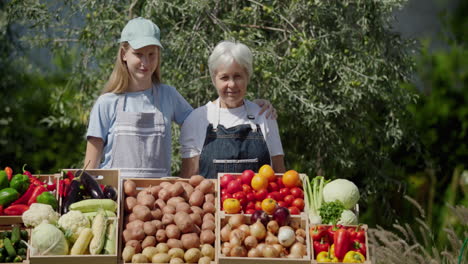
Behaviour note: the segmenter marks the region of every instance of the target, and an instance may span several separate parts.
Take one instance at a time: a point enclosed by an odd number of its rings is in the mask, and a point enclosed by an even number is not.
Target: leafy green
[[[323,203],[319,210],[320,214],[322,218],[322,223],[327,224],[336,224],[340,219],[342,213],[345,209],[344,205],[339,201],[335,201],[326,203],[328,202]]]

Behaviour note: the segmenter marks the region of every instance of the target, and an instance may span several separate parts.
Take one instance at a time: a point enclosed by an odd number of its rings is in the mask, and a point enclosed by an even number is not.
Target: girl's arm
[[[268,119],[277,119],[277,115],[276,110],[273,106],[268,100],[262,99],[256,99],[252,101],[257,105],[262,108],[261,109],[259,113],[259,115],[263,114],[265,111],[265,117]]]
[[[84,164],[89,164],[87,168],[91,169],[95,169],[98,168],[101,161],[104,143],[102,139],[97,137],[88,137],[86,151]]]
[[[181,168],[180,177],[185,178],[190,178],[191,176],[199,174],[199,155],[189,158],[182,158],[182,163]]]

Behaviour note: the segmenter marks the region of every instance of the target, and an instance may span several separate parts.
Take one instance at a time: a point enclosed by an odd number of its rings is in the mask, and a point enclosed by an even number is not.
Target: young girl
[[[87,136],[87,144],[85,160],[85,165],[89,163],[88,168],[120,168],[122,177],[162,177],[170,175],[171,161],[171,121],[181,125],[193,109],[174,87],[161,83],[160,70],[161,54],[160,31],[157,25],[149,20],[139,17],[129,21],[122,31],[120,41],[120,45],[113,71],[104,89],[103,93],[97,100],[91,112]],[[268,108],[270,103],[260,100],[259,105],[265,104],[263,108]],[[270,114],[275,115],[274,110],[270,110]]]

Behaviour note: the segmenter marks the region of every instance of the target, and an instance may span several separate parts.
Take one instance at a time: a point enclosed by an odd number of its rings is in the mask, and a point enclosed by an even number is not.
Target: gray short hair
[[[253,56],[251,51],[245,44],[238,42],[227,41],[219,42],[212,52],[208,60],[208,65],[211,77],[212,78],[214,77],[218,68],[222,65],[229,65],[235,62],[244,67],[247,73],[249,80],[253,73],[253,66],[252,68],[253,60]]]

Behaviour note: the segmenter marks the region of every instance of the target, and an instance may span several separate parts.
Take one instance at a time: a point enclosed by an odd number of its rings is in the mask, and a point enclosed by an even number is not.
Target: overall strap
[[[257,130],[257,126],[255,122],[255,115],[254,115],[249,111],[250,109],[248,108],[246,100],[244,99],[243,101],[245,109],[246,109],[247,118],[250,126],[251,126],[252,131],[256,132]],[[220,104],[220,100],[218,97],[216,104],[217,109],[216,114],[217,115],[216,118],[212,119],[214,120],[213,125],[213,130],[216,131],[218,126],[220,122],[220,113],[221,109]]]

